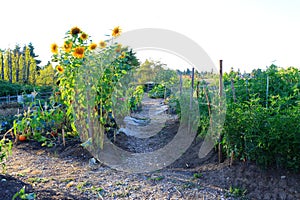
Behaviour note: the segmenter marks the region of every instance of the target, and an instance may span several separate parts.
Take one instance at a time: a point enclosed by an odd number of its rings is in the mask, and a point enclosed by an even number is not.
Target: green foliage
[[[7,139],[4,136],[0,141],[0,163],[2,168],[2,172],[5,172],[6,170],[6,164],[5,162],[7,158],[12,152],[12,144],[11,140]]]
[[[142,86],[137,86],[133,92],[129,100],[129,106],[131,111],[137,111],[141,106],[142,101],[144,94],[144,87]]]
[[[148,96],[151,98],[165,98],[170,96],[171,92],[171,90],[165,86],[160,84],[155,86],[154,86],[152,90],[149,91]]]
[[[15,83],[9,83],[8,81],[4,81],[0,80],[0,88],[1,88],[0,92],[0,96],[6,96],[10,95],[11,96],[25,94],[29,94],[34,91],[41,92],[51,92],[52,90],[52,86],[38,86],[30,85]]]
[[[243,189],[239,187],[234,187],[230,186],[229,191],[230,195],[231,195],[236,198],[241,198],[245,197],[245,196],[247,192],[247,190],[245,189]]]
[[[57,44],[52,44],[53,59],[52,61],[57,63],[58,86],[61,94],[61,100],[66,108],[66,115],[71,124],[74,134],[80,133],[82,141],[92,141],[93,145],[103,149],[104,134],[107,128],[106,124],[110,124],[112,116],[112,108],[115,100],[112,96],[114,89],[123,76],[136,67],[138,63],[134,53],[126,47],[122,47],[122,45],[114,42],[115,34],[112,34],[113,37],[99,43],[101,48],[96,48],[98,45],[85,38],[86,34],[76,26],[66,33],[64,44],[60,49]]]
[[[300,77],[299,70],[295,68],[280,69],[273,65],[265,71],[254,70],[252,74],[252,78],[245,79],[243,75],[235,76],[236,72],[232,72],[227,76],[225,76],[225,80],[227,100],[227,108],[226,119],[223,131],[223,139],[222,143],[228,156],[233,154],[237,159],[254,161],[263,167],[277,166],[279,168],[285,168],[299,171],[300,161],[300,127],[299,123],[300,119],[299,86]],[[234,80],[236,101],[234,104],[232,86],[229,86],[229,78]],[[267,88],[266,81],[268,75],[269,79],[268,97],[266,92]]]
[[[25,186],[24,186],[13,196],[12,200],[14,200],[18,198],[18,197],[23,200],[34,200],[36,198],[36,194],[32,193],[26,193],[25,188]]]
[[[18,119],[14,120],[13,129],[15,135],[24,135],[28,138],[31,138],[39,142],[44,146],[50,147],[53,146],[53,140],[55,140],[55,135],[61,132],[63,128],[67,131],[69,122],[68,122],[64,112],[63,108],[59,106],[49,105],[46,103],[44,106],[39,103],[38,105],[34,104],[35,106],[28,107],[28,110],[18,116]]]
[[[199,179],[203,177],[203,174],[201,173],[194,173],[193,176],[195,179]]]

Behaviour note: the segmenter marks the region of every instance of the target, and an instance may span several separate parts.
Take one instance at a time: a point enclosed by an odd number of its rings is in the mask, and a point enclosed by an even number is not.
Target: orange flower
[[[96,49],[97,45],[98,44],[92,43],[91,43],[88,48],[90,49],[88,50],[92,50]]]
[[[58,52],[58,45],[54,43],[51,45],[51,52],[55,54],[59,53]]]
[[[83,58],[84,56],[84,51],[85,51],[84,47],[79,47],[75,48],[75,49],[73,53],[73,56],[77,58]]]
[[[57,68],[58,72],[63,73],[64,72],[64,68],[61,66],[59,65],[55,68]]]
[[[117,37],[120,36],[121,32],[121,28],[119,26],[115,27],[112,31],[112,35],[113,37]]]
[[[74,36],[79,34],[81,32],[80,27],[79,29],[76,25],[76,27],[73,27],[70,32],[72,36],[73,35]]]
[[[104,41],[100,41],[99,44],[100,48],[105,48],[106,46],[106,42]]]
[[[86,40],[88,37],[89,36],[85,33],[82,33],[80,37],[82,40]]]
[[[64,51],[67,53],[69,53],[71,50],[72,46],[72,42],[65,41],[63,47]]]

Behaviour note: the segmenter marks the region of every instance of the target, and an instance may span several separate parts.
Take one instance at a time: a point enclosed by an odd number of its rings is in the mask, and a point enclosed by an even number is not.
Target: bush
[[[161,85],[156,85],[153,89],[149,91],[148,96],[151,98],[165,98],[170,96],[171,92],[171,90],[160,84]]]
[[[265,168],[275,165],[278,168],[284,168],[296,170],[299,170],[300,162],[300,127],[299,123],[300,117],[300,106],[292,106],[283,110],[279,110],[276,108],[266,108],[259,104],[259,99],[252,100],[248,103],[234,104],[230,104],[227,110],[227,117],[225,123],[223,132],[224,136],[222,142],[228,155],[234,154],[234,157],[243,160],[251,160]]]
[[[142,100],[144,95],[144,87],[142,86],[137,86],[134,91],[131,97],[130,98],[129,102],[130,106],[130,110],[132,111],[136,111],[140,109]]]

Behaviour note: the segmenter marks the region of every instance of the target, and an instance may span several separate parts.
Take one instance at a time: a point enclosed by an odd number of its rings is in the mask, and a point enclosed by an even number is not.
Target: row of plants
[[[299,123],[300,119],[300,73],[299,69],[292,67],[285,69],[272,65],[266,70],[254,70],[250,73],[241,74],[238,72],[232,71],[224,74],[224,83],[226,99],[226,116],[224,125],[222,126],[221,143],[225,154],[234,159],[255,162],[265,168],[271,167],[284,168],[299,171],[300,161],[300,127]],[[213,90],[208,89],[207,85],[203,82],[201,90],[197,92],[200,115],[198,131],[198,135],[204,137],[212,123],[211,112],[215,109],[222,110],[218,103],[211,102]]]
[[[170,96],[171,92],[171,90],[164,85],[162,84],[157,84],[159,85],[155,85],[148,93],[148,96],[151,98],[166,98]]]
[[[35,91],[42,93],[47,92],[51,92],[52,90],[52,86],[38,86],[26,84],[12,83],[10,83],[7,81],[0,80],[0,89],[1,87],[0,93],[0,97],[3,96],[11,96],[25,94],[29,94]]]

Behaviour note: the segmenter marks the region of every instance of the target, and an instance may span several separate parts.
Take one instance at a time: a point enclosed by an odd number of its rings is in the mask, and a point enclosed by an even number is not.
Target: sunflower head
[[[52,43],[54,44],[51,44],[51,51],[53,54],[57,54],[58,52],[58,45],[56,43]]]
[[[72,47],[72,42],[69,42],[65,41],[63,47],[64,51],[67,53],[69,53],[71,51]]]
[[[100,48],[105,48],[106,46],[106,42],[104,41],[100,41],[99,44]]]
[[[121,28],[119,26],[115,27],[112,31],[112,35],[113,37],[117,37],[120,36],[121,32]]]
[[[121,52],[122,45],[120,44],[118,44],[115,50],[117,53]]]
[[[124,59],[126,57],[126,53],[124,52],[122,52],[120,56],[121,59]]]
[[[76,47],[73,53],[73,56],[77,58],[83,58],[84,56],[84,51],[85,51],[84,47]]]
[[[82,33],[80,37],[82,40],[86,40],[88,37],[89,36],[85,33]]]
[[[81,32],[80,27],[79,29],[76,25],[76,27],[73,27],[70,32],[72,36],[73,35],[74,36],[79,34]]]
[[[60,65],[59,64],[56,68],[59,73],[63,73],[64,72],[64,68]]]
[[[96,49],[97,45],[96,43],[91,43],[88,48],[89,50],[93,50]]]

